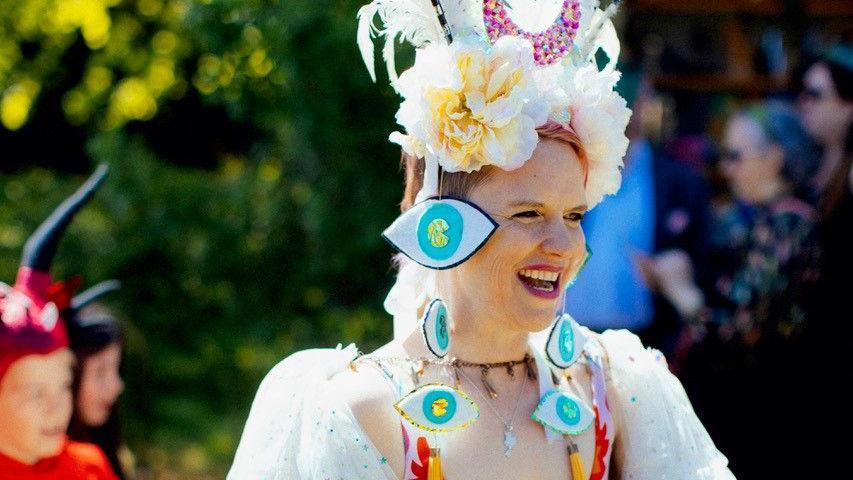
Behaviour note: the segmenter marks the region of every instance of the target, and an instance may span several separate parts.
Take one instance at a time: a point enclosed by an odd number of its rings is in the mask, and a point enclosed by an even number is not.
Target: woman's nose
[[[542,246],[546,254],[560,258],[568,257],[579,243],[578,232],[582,238],[581,229],[568,226],[562,218],[559,219],[548,223],[547,238],[543,241]]]

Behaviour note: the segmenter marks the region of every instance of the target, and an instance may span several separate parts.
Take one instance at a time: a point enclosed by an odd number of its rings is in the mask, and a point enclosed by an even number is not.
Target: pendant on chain
[[[504,434],[505,456],[508,457],[511,455],[513,447],[516,443],[516,438],[512,431],[513,430],[512,426],[506,426],[505,429]]]

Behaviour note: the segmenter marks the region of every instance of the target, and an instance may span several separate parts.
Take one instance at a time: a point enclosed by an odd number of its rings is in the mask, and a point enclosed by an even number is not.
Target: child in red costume
[[[0,480],[117,480],[104,455],[96,446],[68,441],[65,434],[72,411],[71,383],[74,358],[68,347],[68,338],[63,316],[74,309],[75,301],[72,295],[79,281],[53,283],[49,271],[59,238],[73,216],[92,195],[106,174],[106,167],[101,167],[85,185],[59,207],[39,228],[27,243],[14,287],[0,283]]]

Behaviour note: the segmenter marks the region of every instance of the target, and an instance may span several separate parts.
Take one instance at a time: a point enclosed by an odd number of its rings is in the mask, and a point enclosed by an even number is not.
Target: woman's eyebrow
[[[508,205],[511,208],[523,207],[536,208],[541,209],[545,207],[543,203],[535,201],[525,200],[514,202]],[[587,211],[589,207],[585,204],[581,204],[570,209],[567,211]]]
[[[522,201],[517,201],[507,205],[512,208],[517,207],[525,207],[540,208],[544,208],[545,205],[543,203],[529,200],[520,200]]]

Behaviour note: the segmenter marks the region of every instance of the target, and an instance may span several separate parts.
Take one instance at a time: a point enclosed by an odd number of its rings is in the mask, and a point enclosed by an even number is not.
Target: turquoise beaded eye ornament
[[[585,346],[588,339],[575,320],[568,313],[564,313],[558,316],[549,334],[545,350],[548,360],[557,367],[563,369],[567,368],[577,361],[582,354]]]
[[[545,393],[531,418],[549,429],[562,434],[575,435],[582,433],[590,428],[595,418],[595,413],[577,397],[568,393],[556,390]]]
[[[394,407],[403,418],[418,429],[433,432],[448,432],[468,427],[478,419],[480,412],[479,408],[474,401],[463,392],[450,386],[434,383],[425,385],[416,389],[401,399]]]
[[[452,268],[464,262],[480,249],[495,231],[498,224],[475,204],[459,198],[445,196],[439,199],[435,197],[429,198],[415,205],[400,216],[383,233],[383,237],[396,249],[414,261],[426,267],[439,270]]]
[[[450,343],[448,316],[446,306],[442,300],[436,299],[429,304],[423,316],[421,323],[422,333],[426,344],[429,349],[436,357],[441,358],[445,357],[449,351]]]

